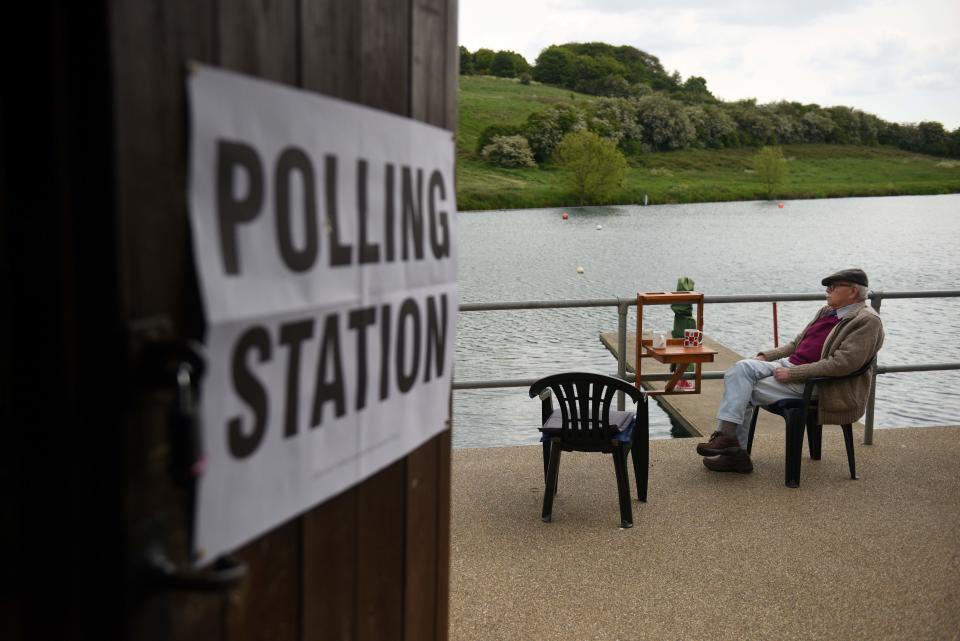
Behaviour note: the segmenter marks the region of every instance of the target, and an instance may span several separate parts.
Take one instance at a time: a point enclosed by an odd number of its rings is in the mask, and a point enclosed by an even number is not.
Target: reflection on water
[[[773,202],[719,203],[638,207],[634,206],[568,209],[569,220],[561,220],[562,208],[459,214],[461,303],[634,297],[637,291],[672,290],[679,276],[690,276],[707,295],[822,292],[819,279],[844,267],[864,267],[875,290],[960,289],[960,266],[955,255],[960,242],[960,195],[788,201],[782,210]],[[599,341],[599,332],[617,330],[615,307],[461,313],[458,325],[456,380],[534,378],[561,371],[579,369],[609,374],[616,371],[616,362]],[[881,365],[959,361],[960,299],[884,300],[881,309],[887,340],[879,358]],[[454,446],[467,447],[536,443],[539,404],[527,397],[525,389],[457,391],[454,395]],[[960,423],[960,372],[885,374],[877,379],[876,427]],[[748,355],[773,344],[771,304],[707,305],[704,331],[738,352]],[[792,338],[808,322],[819,306],[818,302],[778,304],[781,340]],[[645,310],[644,327],[667,332],[672,325],[672,312],[665,306]],[[651,403],[651,435],[658,438],[671,437],[670,419]],[[633,307],[627,327],[636,327]]]

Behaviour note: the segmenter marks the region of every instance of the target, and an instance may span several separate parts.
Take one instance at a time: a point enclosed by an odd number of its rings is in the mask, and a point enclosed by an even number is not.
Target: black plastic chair
[[[544,522],[551,522],[553,499],[557,490],[560,456],[562,451],[602,452],[612,454],[616,474],[622,528],[632,527],[632,513],[626,460],[628,452],[632,453],[639,501],[646,501],[647,495],[649,448],[649,431],[646,395],[631,384],[605,375],[577,372],[568,372],[542,378],[532,385],[529,392],[531,398],[539,395],[542,401],[542,435],[545,484],[542,518]],[[617,391],[621,391],[638,404],[635,424],[632,431],[628,429],[635,412],[610,410],[611,404]],[[555,395],[559,408],[554,410],[552,399]]]
[[[817,420],[817,399],[812,397],[814,387],[820,383],[843,380],[857,377],[869,371],[873,366],[875,360],[871,359],[867,364],[850,374],[834,377],[817,377],[806,380],[802,398],[783,399],[762,408],[784,418],[786,431],[785,438],[785,486],[793,488],[799,487],[804,432],[806,428],[811,460],[821,460],[822,425]],[[851,423],[840,425],[843,432],[851,480],[857,479],[852,428]],[[751,453],[756,424],[760,407],[755,407],[749,431],[747,453]]]

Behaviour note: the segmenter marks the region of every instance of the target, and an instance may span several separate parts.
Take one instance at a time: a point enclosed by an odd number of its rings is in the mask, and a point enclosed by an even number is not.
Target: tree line
[[[657,57],[630,46],[615,46],[603,43],[570,43],[545,47],[532,66],[516,52],[479,49],[474,53],[460,46],[460,73],[516,78],[526,84],[532,80],[600,97],[597,101],[572,101],[530,115],[525,123],[511,125],[497,124],[481,133],[477,152],[500,164],[510,164],[511,154],[483,153],[497,138],[511,137],[510,148],[524,147],[516,137],[525,139],[532,161],[545,163],[566,133],[587,130],[615,143],[626,154],[694,148],[722,148],[811,143],[873,145],[891,145],[908,151],[960,159],[960,127],[948,132],[940,122],[892,123],[847,105],[830,107],[783,101],[758,105],[755,99],[722,102],[711,94],[703,77],[692,76],[684,80],[678,72],[667,73]],[[525,159],[526,152],[519,148],[519,157]]]

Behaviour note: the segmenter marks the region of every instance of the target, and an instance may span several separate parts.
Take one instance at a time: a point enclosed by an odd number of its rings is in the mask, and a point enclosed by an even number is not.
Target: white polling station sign
[[[207,466],[199,481],[193,552],[201,565],[376,473],[446,428],[457,311],[453,138],[451,132],[387,113],[233,73],[197,66],[188,77],[191,122],[189,205],[195,255],[207,320],[208,365],[203,383],[201,415]]]

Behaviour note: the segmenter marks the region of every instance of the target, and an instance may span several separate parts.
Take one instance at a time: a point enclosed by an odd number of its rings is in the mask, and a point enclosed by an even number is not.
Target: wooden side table
[[[659,362],[676,365],[675,371],[662,390],[647,390],[648,395],[699,394],[701,389],[702,363],[713,362],[717,351],[701,345],[694,347],[683,347],[683,339],[670,338],[664,347],[654,348],[652,339],[643,340],[643,310],[645,305],[659,305],[679,303],[691,303],[697,305],[697,329],[703,332],[703,294],[698,292],[647,292],[637,294],[637,310],[635,387],[641,388],[642,364],[644,358],[653,358]],[[683,390],[675,387],[690,364],[695,364],[694,390]]]

